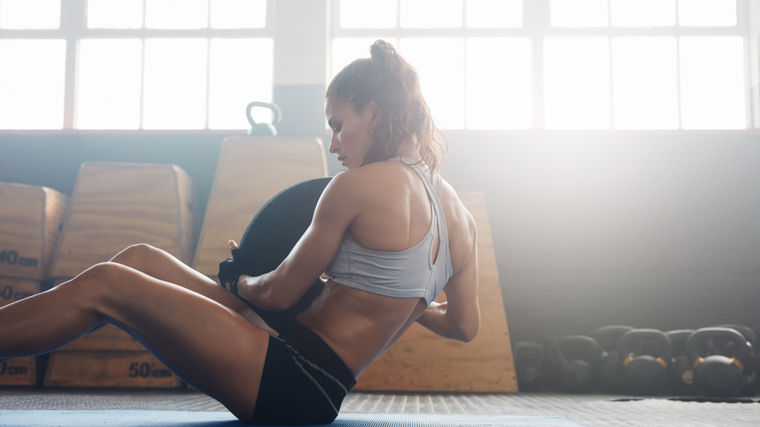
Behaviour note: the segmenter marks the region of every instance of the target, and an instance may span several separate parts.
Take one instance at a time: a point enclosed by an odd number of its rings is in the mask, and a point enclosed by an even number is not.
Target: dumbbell
[[[718,327],[724,327],[736,330],[744,336],[750,346],[753,353],[748,363],[744,365],[743,372],[745,375],[745,379],[739,392],[739,395],[744,396],[754,396],[757,390],[757,365],[760,353],[758,347],[757,336],[753,329],[743,325],[733,324],[718,325]]]
[[[671,341],[673,356],[673,362],[670,366],[668,382],[668,389],[671,394],[678,395],[693,395],[695,392],[693,384],[693,368],[687,356],[686,349],[686,343],[689,337],[694,331],[691,329],[684,329],[680,330],[672,330],[665,333]]]
[[[613,393],[625,393],[626,382],[621,359],[618,353],[618,342],[621,336],[634,328],[629,326],[612,325],[599,328],[594,334],[594,338],[601,347],[602,352],[597,372],[599,386],[605,391]]]
[[[594,384],[594,373],[599,361],[600,349],[596,341],[589,336],[577,335],[563,337],[553,342],[550,347],[550,358],[558,369],[561,387],[563,391],[574,393],[590,392]]]
[[[656,394],[664,391],[666,387],[668,367],[671,362],[672,348],[670,340],[662,331],[654,329],[634,329],[623,334],[618,343],[618,353],[623,360],[622,364],[630,391],[637,394],[648,395]]]
[[[694,384],[697,392],[709,397],[733,397],[739,394],[747,376],[743,371],[744,366],[750,362],[752,357],[752,351],[744,336],[736,330],[728,328],[712,327],[696,330],[689,338],[687,342],[687,355],[694,368]]]
[[[513,353],[518,383],[520,391],[539,391],[543,382],[544,349],[542,345],[536,342],[521,341],[515,344],[513,348]]]

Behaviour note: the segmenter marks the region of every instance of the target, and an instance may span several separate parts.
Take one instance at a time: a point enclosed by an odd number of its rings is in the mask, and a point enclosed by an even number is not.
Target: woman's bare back
[[[427,308],[423,298],[395,298],[347,287],[329,280],[320,296],[296,319],[322,337],[343,360],[353,373],[357,377],[413,324]],[[344,237],[367,249],[388,252],[399,252],[415,246],[429,231],[432,218],[430,201],[424,185],[417,174],[408,165],[392,160],[369,165],[346,173],[365,191],[364,205]],[[445,183],[441,200],[448,231],[450,252],[454,275],[463,270],[471,255],[475,231],[474,222],[450,186]],[[431,257],[437,262],[439,236],[436,234]]]

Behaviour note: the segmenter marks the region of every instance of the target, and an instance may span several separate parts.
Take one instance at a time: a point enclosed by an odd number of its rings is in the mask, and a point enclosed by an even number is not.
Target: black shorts
[[[343,400],[348,392],[357,383],[352,373],[334,351],[315,333],[300,323],[294,321],[277,325],[280,336],[270,338],[255,410],[250,424],[273,425],[327,424],[332,422],[337,416]]]

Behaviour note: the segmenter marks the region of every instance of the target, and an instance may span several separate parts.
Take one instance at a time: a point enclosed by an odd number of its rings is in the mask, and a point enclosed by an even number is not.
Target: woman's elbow
[[[460,335],[459,340],[465,342],[465,343],[470,342],[475,339],[479,331],[480,325],[478,321],[477,323],[471,326],[464,328],[460,331]]]

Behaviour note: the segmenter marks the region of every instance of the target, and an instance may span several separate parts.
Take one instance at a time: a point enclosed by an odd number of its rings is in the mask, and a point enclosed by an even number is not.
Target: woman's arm
[[[362,193],[356,189],[361,184],[344,172],[333,178],[324,191],[317,204],[312,223],[279,267],[273,271],[260,276],[240,276],[237,286],[238,294],[262,309],[274,311],[284,310],[294,305],[324,271],[333,259],[346,232],[360,211],[362,204]]]
[[[438,335],[448,338],[468,342],[475,338],[479,330],[480,324],[480,311],[478,299],[478,284],[477,237],[474,233],[469,259],[463,268],[450,278],[443,290],[447,300],[442,303],[432,302],[417,320],[420,324]]]

